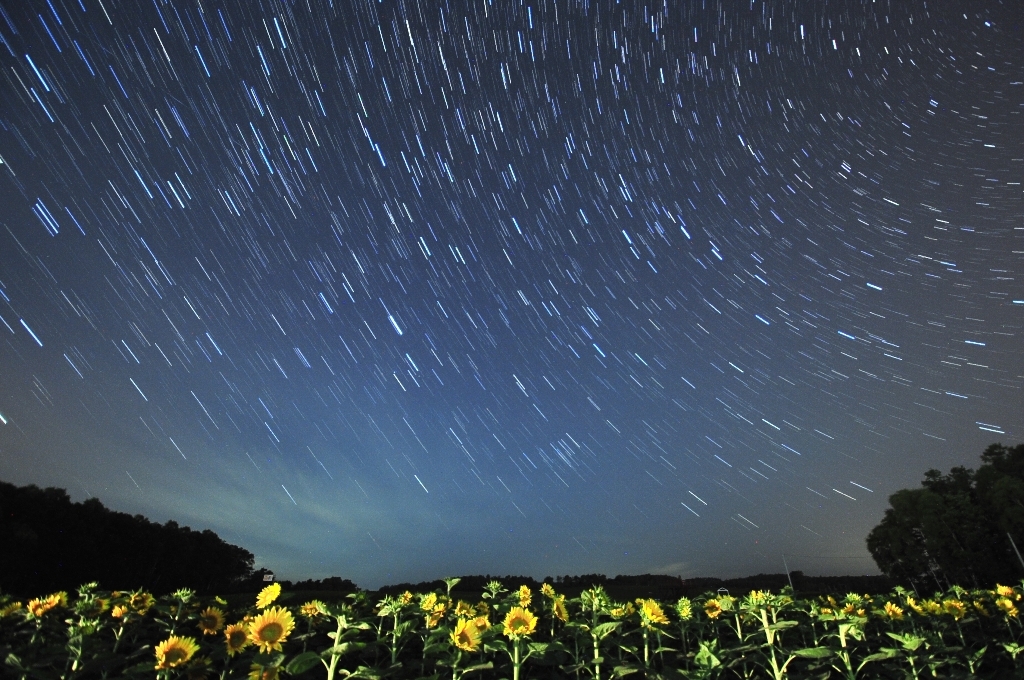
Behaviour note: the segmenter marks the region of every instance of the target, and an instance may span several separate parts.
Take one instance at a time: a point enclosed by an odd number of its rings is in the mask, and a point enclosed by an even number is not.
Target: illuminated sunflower
[[[4,618],[22,609],[22,602],[12,602],[0,608],[0,618]]]
[[[442,621],[446,613],[447,607],[446,603],[440,603],[435,605],[433,609],[425,616],[425,624],[427,628],[434,628]]]
[[[529,606],[532,600],[532,596],[530,588],[525,585],[521,585],[517,593],[519,601],[519,606],[524,608]]]
[[[489,629],[490,625],[488,618],[485,616],[479,616],[473,619],[473,623],[481,633]]]
[[[299,613],[306,618],[312,619],[325,613],[326,609],[326,605],[318,600],[313,600],[302,605]]]
[[[997,585],[995,591],[997,595],[1006,598],[1012,597],[1015,592],[1012,586]]]
[[[769,602],[770,598],[770,594],[763,591],[756,591],[752,590],[748,597],[749,606],[757,608],[766,606]]]
[[[220,631],[224,626],[224,613],[219,608],[209,607],[203,611],[199,615],[198,627],[204,635],[214,635]]]
[[[185,663],[198,651],[199,647],[194,638],[182,637],[172,635],[166,640],[158,644],[155,649],[156,663],[155,670],[167,669],[179,666]]]
[[[506,616],[503,622],[504,627],[503,631],[504,635],[514,640],[533,633],[536,627],[537,621],[537,617],[523,607],[513,607]]]
[[[669,623],[669,619],[665,615],[659,604],[653,599],[641,600],[640,606],[641,622],[642,627],[652,627],[658,625],[664,625]]]
[[[893,620],[901,620],[903,617],[903,609],[896,605],[890,602],[887,602],[884,607],[884,615]]]
[[[966,605],[961,601],[953,599],[948,599],[943,602],[943,608],[947,614],[952,616],[957,620],[966,615]]]
[[[636,613],[636,609],[633,605],[633,603],[627,602],[623,606],[612,611],[612,615],[621,618],[627,618],[631,616]],[[618,611],[618,614],[614,613]]]
[[[471,618],[474,613],[473,607],[464,601],[459,601],[456,606],[454,612],[456,616],[463,618]]]
[[[413,598],[413,594],[409,591],[405,591],[398,597],[399,603],[403,606],[407,606],[412,602]]]
[[[244,623],[236,623],[228,626],[225,630],[225,638],[228,656],[233,656],[241,651],[250,644],[247,627]]]
[[[484,601],[480,601],[475,608],[478,615],[483,616],[488,616],[490,612],[490,608],[488,604]]]
[[[421,598],[420,607],[422,611],[428,612],[432,611],[437,603],[437,597],[436,593],[430,593]]]
[[[565,595],[557,595],[552,602],[553,615],[562,622],[568,622],[568,612],[565,603]]]
[[[676,611],[682,621],[691,620],[693,614],[692,609],[692,603],[687,597],[683,597],[678,600],[675,606]]]
[[[280,583],[274,582],[263,589],[257,596],[256,607],[259,609],[264,609],[277,599],[281,592],[281,587]]]
[[[555,592],[553,588],[549,583],[545,582],[541,588],[541,594],[546,597],[550,599],[555,599]]]
[[[919,604],[916,601],[913,597],[907,597],[906,602],[907,606],[919,615],[924,616],[928,615],[923,607]]]
[[[476,651],[480,642],[481,632],[472,620],[459,619],[456,624],[455,628],[450,637],[453,645],[459,649],[464,651],[471,652]]]
[[[991,616],[985,607],[983,602],[977,601],[973,601],[972,604],[975,609],[983,616]]]
[[[289,611],[281,607],[274,607],[264,611],[249,624],[249,640],[260,649],[261,653],[268,653],[272,651],[282,651],[282,645],[294,627],[294,619]]]
[[[722,614],[723,609],[720,603],[717,599],[708,599],[704,606],[706,615],[711,619],[715,619]]]
[[[128,604],[129,607],[141,615],[146,613],[155,603],[155,599],[151,594],[144,592],[140,592],[138,593],[133,593],[130,598]]]
[[[928,600],[922,603],[923,607],[929,615],[938,615],[942,613],[943,609],[941,605],[937,602],[932,600]]]
[[[1000,609],[1009,617],[1018,617],[1018,610],[1010,599],[1004,597],[997,600],[995,604]]]
[[[58,606],[60,602],[58,595],[54,594],[40,599],[34,599],[30,600],[27,607],[33,617],[40,618],[48,612]]]

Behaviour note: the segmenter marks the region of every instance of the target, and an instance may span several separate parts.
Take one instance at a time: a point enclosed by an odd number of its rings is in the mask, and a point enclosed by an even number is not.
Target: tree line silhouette
[[[569,596],[593,585],[603,585],[612,596],[671,598],[725,588],[737,592],[759,589],[778,590],[791,583],[802,594],[846,591],[885,592],[895,583],[923,588],[937,585],[941,591],[953,584],[979,588],[1020,580],[1024,567],[1024,443],[1013,448],[993,443],[981,455],[982,465],[976,470],[956,466],[947,474],[928,469],[920,489],[903,489],[890,496],[890,507],[867,537],[867,548],[885,576],[810,577],[797,570],[786,574],[762,574],[736,579],[699,578],[685,579],[667,575],[606,576],[601,574],[569,575],[544,578]],[[170,520],[162,525],[141,516],[109,510],[95,497],[75,504],[64,489],[21,486],[0,482],[0,591],[30,597],[45,592],[74,589],[84,583],[96,582],[106,589],[143,588],[160,595],[186,586],[202,593],[256,592],[272,574],[266,569],[254,569],[254,555],[244,548],[227,543],[211,530],[196,531]],[[335,576],[319,580],[282,581],[285,590],[342,593],[358,590],[352,581]],[[464,576],[456,590],[479,593],[490,580],[538,588],[542,582],[528,576],[495,576],[487,575]],[[443,587],[443,580],[400,584],[380,588],[377,593],[421,592]]]
[[[142,587],[158,595],[185,587],[207,593],[215,591],[228,592],[253,574],[254,555],[243,548],[227,543],[210,530],[195,531],[171,521],[161,525],[140,516],[109,510],[94,498],[73,504],[66,491],[58,488],[41,489],[34,485],[21,487],[0,481],[0,587],[4,592],[28,596],[59,590],[72,590],[86,582],[96,582],[106,589],[129,589]]]

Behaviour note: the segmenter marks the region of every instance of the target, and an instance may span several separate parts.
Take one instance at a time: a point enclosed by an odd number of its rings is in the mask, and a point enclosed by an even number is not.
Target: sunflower
[[[922,603],[924,608],[928,613],[930,615],[939,615],[943,612],[943,608],[938,602],[931,600],[927,600]]]
[[[536,627],[537,621],[537,617],[523,607],[513,607],[506,616],[503,622],[504,628],[504,635],[514,640],[532,634]]]
[[[272,651],[282,651],[282,644],[287,638],[294,626],[294,621],[290,611],[281,607],[273,607],[265,611],[254,619],[249,625],[249,640],[260,649],[261,653],[268,653]]]
[[[107,598],[102,598],[96,597],[91,602],[85,603],[80,599],[76,607],[79,614],[90,617],[96,617],[106,611],[110,608],[110,600]]]
[[[155,603],[155,599],[151,594],[144,592],[140,592],[131,594],[128,602],[128,606],[136,611],[139,615],[145,614]]]
[[[126,605],[115,605],[111,611],[111,616],[114,618],[126,618],[130,611]]]
[[[421,599],[420,607],[422,611],[428,612],[432,611],[437,603],[437,597],[436,593],[430,593]]]
[[[471,618],[474,613],[473,607],[467,603],[460,600],[457,604],[454,611],[455,615],[462,618]]]
[[[446,613],[447,607],[446,603],[440,603],[435,605],[431,611],[425,616],[425,624],[427,628],[433,628],[437,626],[444,617]]]
[[[708,599],[704,606],[706,615],[711,619],[715,619],[722,613],[723,609],[721,605],[717,599]]]
[[[532,596],[530,588],[525,585],[521,585],[517,593],[520,607],[524,608],[529,606],[532,600]]]
[[[183,669],[186,680],[206,680],[211,662],[208,658],[203,657],[195,657]]]
[[[246,625],[240,622],[228,626],[225,630],[225,635],[227,651],[229,657],[234,655],[240,652],[250,644]]]
[[[884,607],[884,615],[891,619],[900,620],[903,618],[903,609],[896,605],[890,602],[887,602]]]
[[[479,616],[473,619],[473,623],[481,633],[487,630],[491,627],[488,618],[485,616]]]
[[[214,635],[224,627],[224,613],[219,608],[209,607],[200,613],[199,618],[198,627],[204,635]]]
[[[641,625],[644,627],[652,627],[658,625],[664,625],[669,623],[669,619],[665,615],[658,603],[652,599],[641,600],[641,607],[640,611],[641,617]]]
[[[541,588],[541,594],[546,597],[550,599],[555,599],[555,592],[553,588],[550,583],[544,582]]]
[[[683,597],[678,600],[675,606],[676,611],[681,620],[685,621],[692,618],[692,603],[687,597]]]
[[[0,610],[0,618],[4,618],[18,611],[22,608],[22,603],[17,601],[4,605]]]
[[[1013,587],[1000,585],[997,584],[995,591],[997,595],[1006,598],[1012,597],[1014,595],[1014,591]]]
[[[943,607],[946,613],[952,616],[957,620],[963,617],[966,613],[966,607],[964,603],[958,600],[952,599],[943,600]]]
[[[53,594],[44,598],[30,600],[27,607],[33,617],[40,618],[53,608],[57,607],[61,603],[57,594]]]
[[[771,596],[768,592],[752,590],[747,598],[750,606],[754,608],[768,606]]]
[[[312,600],[302,605],[299,613],[306,618],[312,619],[325,613],[326,609],[326,605],[318,600]]]
[[[280,676],[280,668],[277,666],[262,666],[257,664],[253,664],[250,669],[250,672],[248,676],[249,680],[277,680]]]
[[[490,612],[490,608],[486,601],[480,601],[475,608],[478,615],[483,616],[488,616]]]
[[[1005,597],[997,600],[995,604],[1000,609],[1009,617],[1018,617],[1018,611],[1011,600]]]
[[[553,615],[562,622],[568,622],[568,612],[565,605],[565,595],[558,595],[553,600],[552,605]]]
[[[157,670],[173,668],[181,665],[188,661],[200,647],[193,638],[181,637],[172,635],[166,640],[158,644],[155,649],[156,665]]]
[[[632,603],[627,602],[623,606],[614,608],[610,612],[611,616],[618,619],[627,618],[636,613],[636,610]]]
[[[919,604],[916,601],[913,597],[907,597],[906,602],[907,606],[911,608],[915,612],[919,615],[924,616],[928,615],[923,607]]]
[[[264,609],[277,599],[281,592],[281,587],[280,583],[274,582],[263,589],[257,596],[256,607],[259,609]]]
[[[403,606],[407,606],[412,603],[413,598],[413,594],[409,591],[405,591],[400,595],[398,599],[399,603]]]
[[[456,624],[454,631],[450,634],[452,644],[459,649],[464,651],[471,652],[476,651],[479,645],[481,636],[481,632],[472,620],[459,619]]]

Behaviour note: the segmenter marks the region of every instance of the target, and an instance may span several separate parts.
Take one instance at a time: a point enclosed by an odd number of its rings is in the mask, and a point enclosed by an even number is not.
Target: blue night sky
[[[1024,241],[1024,29],[1016,2],[888,2],[485,0],[456,2],[0,0],[0,479],[66,488],[76,501],[93,496],[115,509],[215,531],[285,579],[341,575],[364,587],[457,574],[661,573],[728,577],[793,568],[813,574],[877,573],[863,542],[897,489],[916,486],[928,468],[974,465],[989,443],[1018,444],[1024,432],[1024,288],[1020,281]]]

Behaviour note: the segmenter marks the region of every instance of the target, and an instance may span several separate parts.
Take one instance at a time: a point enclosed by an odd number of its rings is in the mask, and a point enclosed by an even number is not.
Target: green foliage
[[[900,490],[889,498],[890,506],[881,522],[867,536],[867,546],[882,572],[898,582],[928,588],[963,582],[976,588],[1016,579],[1024,567],[1013,546],[1024,548],[1024,444],[1011,448],[993,443],[982,455],[982,466],[976,471],[957,466],[945,475],[936,470],[927,470],[921,489]]]
[[[201,598],[188,588],[157,599],[143,592],[108,592],[89,582],[72,595],[57,593],[22,603],[0,594],[0,676],[62,680],[115,677],[205,678],[334,678],[377,680],[545,678],[612,680],[629,676],[646,680],[756,678],[999,678],[1024,676],[1024,628],[1021,623],[1024,588],[1003,586],[990,590],[952,588],[923,599],[900,587],[883,597],[854,594],[797,600],[787,588],[779,593],[753,591],[742,597],[720,597],[713,593],[667,605],[650,599],[616,603],[597,585],[566,601],[561,618],[537,596],[526,609],[536,619],[511,636],[503,625],[508,616],[523,617],[524,591],[492,582],[475,605],[449,598],[447,584],[432,593],[389,595],[374,605],[365,593],[355,593],[339,602],[277,605],[278,587],[266,588],[257,606],[230,609],[222,598]],[[260,626],[276,619],[287,631],[268,634]],[[230,647],[229,631],[242,631]],[[548,587],[547,600],[562,597]],[[246,639],[266,642],[261,650]]]

